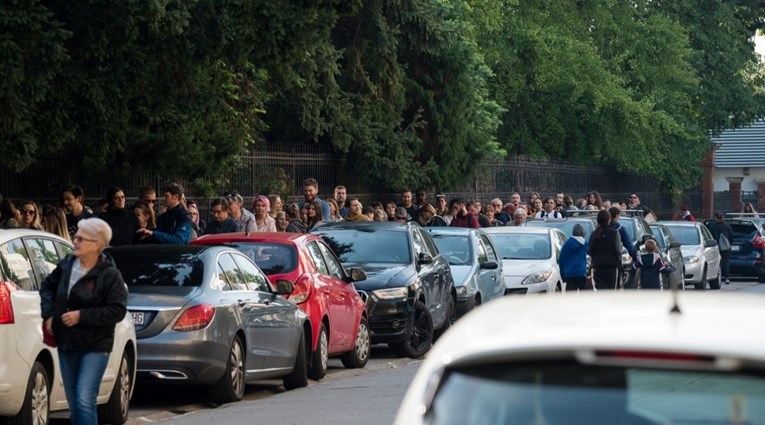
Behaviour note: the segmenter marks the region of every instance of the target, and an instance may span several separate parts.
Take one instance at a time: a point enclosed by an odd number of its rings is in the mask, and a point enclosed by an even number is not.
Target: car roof
[[[485,233],[482,229],[459,227],[451,227],[437,226],[435,227],[428,227],[427,229],[429,233],[436,234],[440,234],[445,235],[449,234],[460,235],[467,235],[472,234]]]
[[[599,291],[595,293],[576,293],[553,297],[506,297],[487,304],[454,324],[428,354],[428,359],[440,359],[445,364],[468,363],[492,357],[518,356],[528,359],[537,359],[545,354],[560,356],[604,350],[685,353],[722,356],[759,362],[765,367],[765,339],[750,337],[761,332],[761,324],[765,319],[765,297],[728,293],[724,298],[716,294],[680,293],[678,305],[681,313],[670,313],[674,304],[670,290],[656,293],[611,291]],[[579,317],[587,320],[559,320],[563,317]],[[708,320],[712,317],[725,317],[725,320]],[[555,314],[540,314],[545,311]]]
[[[489,234],[501,234],[518,233],[541,234],[548,234],[552,231],[561,231],[558,229],[553,227],[549,227],[543,226],[538,227],[530,226],[532,227],[524,226],[507,226],[505,227],[493,227],[484,229],[485,232]]]
[[[4,243],[8,241],[22,237],[36,236],[50,239],[54,239],[69,245],[71,245],[71,242],[53,233],[39,230],[29,229],[14,228],[12,229],[3,229],[0,232],[0,243]]]
[[[405,223],[389,222],[378,222],[370,221],[362,222],[340,221],[338,222],[327,222],[323,223],[318,227],[314,228],[311,233],[319,232],[324,230],[333,229],[353,230],[354,229],[379,229],[403,231],[410,227],[415,226],[421,227],[419,225],[412,222]]]
[[[147,256],[157,253],[198,254],[198,255],[205,251],[212,250],[218,248],[224,248],[226,247],[221,247],[198,245],[199,246],[185,245],[151,244],[148,244],[146,245],[129,245],[113,247],[109,247],[106,251],[112,254],[126,252],[132,253],[137,252]]]
[[[229,242],[274,242],[283,243],[294,242],[303,239],[314,239],[319,237],[311,234],[287,232],[258,232],[247,234],[240,232],[228,233],[204,235],[190,243],[193,245],[204,245],[217,244]]]
[[[668,227],[678,226],[691,227],[695,227],[704,224],[700,222],[684,221],[659,221],[654,223],[664,225]]]

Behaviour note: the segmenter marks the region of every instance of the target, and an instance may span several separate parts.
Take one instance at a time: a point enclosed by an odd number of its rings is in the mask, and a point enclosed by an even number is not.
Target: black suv
[[[765,266],[762,261],[765,257],[765,219],[759,218],[726,218],[726,220],[733,230],[733,240],[731,241],[730,268],[731,274],[746,276],[755,276],[760,283],[765,283]]]
[[[323,238],[333,250],[345,268],[358,267],[365,269],[368,279],[354,283],[355,287],[367,297],[367,307],[370,317],[369,322],[373,343],[387,343],[396,355],[415,358],[424,355],[432,344],[435,330],[440,333],[446,330],[456,318],[456,292],[448,261],[442,257],[427,231],[414,223],[405,224],[385,222],[336,222],[323,225],[311,231]]]

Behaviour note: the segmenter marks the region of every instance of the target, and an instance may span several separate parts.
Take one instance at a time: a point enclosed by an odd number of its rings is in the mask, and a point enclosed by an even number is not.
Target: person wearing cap
[[[276,232],[276,221],[268,214],[270,211],[270,201],[267,196],[261,195],[257,195],[253,200],[252,206],[255,218],[256,228],[256,232]]]
[[[679,212],[674,215],[673,214],[672,220],[675,221],[696,221],[694,216],[693,216],[689,210],[689,209],[688,205],[684,204],[681,207]]]
[[[727,240],[727,248],[726,250],[720,249],[721,259],[720,261],[721,273],[726,285],[730,283],[729,278],[729,266],[731,250],[730,249],[730,243],[733,239],[733,232],[731,226],[724,221],[724,216],[722,212],[716,211],[714,214],[715,218],[714,222],[709,224],[708,228],[717,242],[719,247],[723,235]]]

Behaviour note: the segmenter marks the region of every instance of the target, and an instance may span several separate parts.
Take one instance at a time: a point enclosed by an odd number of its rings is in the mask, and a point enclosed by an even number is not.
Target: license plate
[[[737,245],[732,245],[731,248],[732,251],[739,251],[741,247]]]
[[[144,313],[142,312],[131,312],[132,318],[134,325],[144,325]]]

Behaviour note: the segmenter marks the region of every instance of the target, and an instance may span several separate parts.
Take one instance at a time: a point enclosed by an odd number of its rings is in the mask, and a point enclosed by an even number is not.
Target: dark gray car
[[[128,308],[133,318],[138,340],[138,376],[166,383],[208,385],[213,402],[224,403],[241,400],[245,384],[262,379],[282,377],[286,390],[307,385],[306,339],[310,334],[310,325],[304,312],[279,294],[290,294],[293,289],[291,282],[280,280],[278,290],[274,290],[265,275],[250,259],[233,248],[221,247],[148,245],[140,246],[115,247],[108,250],[129,287]]]
[[[676,240],[669,230],[665,225],[658,223],[651,223],[650,227],[653,233],[654,238],[659,246],[663,259],[670,264],[676,269],[668,275],[668,279],[662,275],[663,287],[669,290],[671,282],[677,283],[677,289],[684,289],[684,277],[685,271],[680,242]]]

